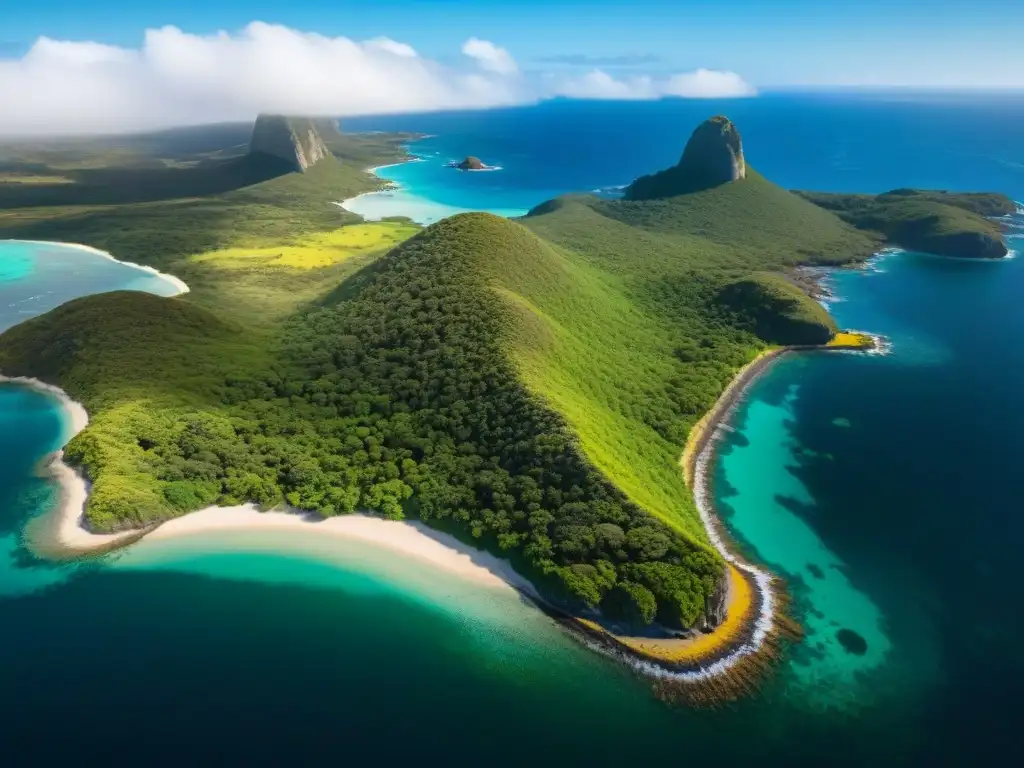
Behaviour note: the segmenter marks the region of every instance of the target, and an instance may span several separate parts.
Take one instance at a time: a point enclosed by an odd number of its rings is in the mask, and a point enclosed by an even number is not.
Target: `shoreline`
[[[31,520],[24,529],[23,540],[30,552],[43,559],[59,562],[106,555],[139,542],[183,540],[205,532],[306,531],[358,541],[423,562],[484,587],[513,590],[595,650],[660,683],[707,683],[720,677],[750,652],[752,594],[760,598],[742,564],[730,567],[729,612],[719,631],[669,641],[670,654],[652,653],[647,641],[663,645],[666,640],[623,638],[586,619],[563,611],[545,601],[530,581],[516,572],[506,560],[465,544],[449,534],[434,530],[420,521],[393,521],[362,513],[325,519],[293,510],[260,511],[252,504],[229,507],[209,507],[149,527],[110,534],[94,534],[84,526],[84,506],[90,489],[87,479],[63,460],[63,448],[42,459],[42,472],[59,485],[59,500],[49,511]],[[88,425],[88,415],[83,406],[58,387],[33,378],[0,376],[0,382],[23,385],[56,399],[68,421],[62,439],[64,445]],[[729,391],[736,393],[735,380]]]
[[[462,213],[478,212],[482,209],[466,208],[439,202],[416,194],[407,186],[395,181],[380,177],[377,172],[381,170],[413,163],[428,162],[428,157],[414,154],[407,148],[408,157],[401,161],[367,168],[363,171],[377,178],[381,185],[379,189],[368,191],[340,201],[332,201],[332,204],[347,212],[361,217],[364,221],[371,222],[397,217],[404,217],[424,227]],[[387,211],[374,211],[372,209],[356,210],[364,207],[356,203],[355,209],[349,205],[364,199],[376,200],[384,194],[390,199],[396,195],[407,197],[405,210]],[[483,209],[483,211],[506,218],[517,218],[526,214],[529,209]],[[492,171],[502,170],[501,165],[489,168],[472,170]]]
[[[683,697],[693,700],[718,700],[731,698],[755,685],[775,655],[776,635],[794,635],[793,627],[783,627],[777,612],[780,600],[778,579],[772,574],[745,561],[730,544],[724,525],[718,517],[710,487],[709,469],[715,459],[717,439],[751,385],[777,360],[794,350],[788,347],[764,350],[737,372],[708,412],[692,427],[679,462],[685,484],[692,490],[698,511],[711,544],[727,564],[730,581],[725,620],[712,631],[685,638],[638,638],[618,635],[594,622],[577,620],[584,632],[609,653],[638,671],[657,680],[667,698]]]
[[[373,547],[403,555],[484,587],[513,591],[537,599],[533,586],[513,570],[508,562],[489,553],[464,545],[453,536],[430,528],[420,521],[396,521],[362,513],[323,518],[289,509],[261,511],[252,503],[230,507],[210,507],[166,521],[144,535],[145,542],[186,541],[193,536],[217,532],[237,533],[261,531],[275,533],[275,544],[279,544],[278,535],[293,532],[312,533],[326,541],[331,538],[368,544]]]
[[[350,540],[357,540],[409,556],[485,586],[511,589],[534,600],[541,599],[532,584],[513,570],[508,562],[482,550],[466,546],[453,536],[430,528],[420,521],[395,521],[361,513],[323,519],[291,509],[261,512],[252,504],[229,507],[208,507],[152,526],[109,534],[92,533],[84,525],[84,506],[88,496],[89,484],[81,474],[63,460],[64,451],[60,449],[43,458],[41,472],[59,485],[59,500],[49,511],[29,521],[23,533],[24,542],[31,552],[42,559],[60,562],[107,554],[145,539],[155,541],[183,538],[210,531],[301,530],[321,532]],[[51,397],[59,404],[67,421],[61,441],[65,445],[88,425],[88,414],[83,406],[58,387],[31,377],[8,377],[0,375],[0,383],[21,385]]]
[[[58,241],[15,239],[6,239],[5,242],[22,243],[36,245],[56,245],[85,251],[123,265],[137,269],[157,277],[175,287],[177,291],[173,296],[181,295],[189,292],[190,288],[185,282],[176,276],[161,272],[152,267],[122,260],[115,257],[110,253],[86,244]]]

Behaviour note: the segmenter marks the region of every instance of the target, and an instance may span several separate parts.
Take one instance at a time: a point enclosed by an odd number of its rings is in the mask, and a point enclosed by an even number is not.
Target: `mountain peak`
[[[255,123],[249,149],[250,154],[263,154],[279,158],[289,163],[295,171],[302,172],[331,154],[321,134],[321,129],[332,128],[337,131],[337,124],[308,118],[290,117],[280,115],[260,114]]]
[[[654,174],[638,178],[626,189],[626,199],[637,200],[668,197],[697,191],[744,179],[746,175],[746,166],[741,137],[737,128],[727,117],[719,115],[704,121],[693,132],[677,165]]]

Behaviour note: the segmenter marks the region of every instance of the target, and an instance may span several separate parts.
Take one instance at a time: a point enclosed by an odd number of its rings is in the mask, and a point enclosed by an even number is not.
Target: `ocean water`
[[[748,161],[765,176],[790,188],[850,192],[880,192],[902,187],[998,190],[1024,197],[1020,150],[1024,135],[1024,100],[1020,96],[918,95],[914,96],[816,95],[777,94],[746,100],[674,100],[640,103],[555,101],[538,106],[466,113],[447,113],[344,120],[345,130],[402,130],[429,135],[409,147],[421,162],[385,167],[378,174],[401,188],[363,197],[345,207],[371,216],[406,215],[425,223],[458,211],[486,209],[504,215],[518,215],[559,194],[585,192],[611,194],[638,176],[676,163],[692,130],[705,118],[722,112],[734,120],[742,135]],[[472,154],[500,171],[466,172],[444,166]]]
[[[786,576],[794,598],[791,611],[808,633],[757,696],[714,711],[672,709],[655,700],[645,682],[566,638],[551,622],[509,595],[456,582],[422,565],[384,560],[358,547],[325,555],[300,541],[218,535],[142,544],[119,557],[62,570],[34,562],[17,544],[20,527],[52,499],[52,489],[33,474],[36,460],[59,444],[62,426],[46,397],[0,386],[0,542],[0,627],[0,741],[10,755],[47,760],[107,757],[111,764],[226,760],[247,763],[409,759],[498,765],[716,762],[728,765],[937,765],[1011,761],[1024,667],[1015,648],[1024,626],[1024,592],[1014,572],[1023,532],[1019,389],[1024,379],[1024,259],[981,264],[900,252],[832,278],[840,324],[888,335],[891,355],[822,354],[787,358],[753,386],[724,442],[715,477],[717,499],[733,535],[750,554]],[[675,160],[695,122],[720,110],[737,120],[754,167],[787,187],[874,191],[904,186],[999,190],[1024,200],[1024,101],[1003,98],[768,96],[739,102],[569,103],[465,115],[402,116],[347,122],[349,129],[400,129],[435,134],[412,149],[434,159],[389,169],[416,205],[514,213],[561,192],[606,190]],[[471,153],[501,171],[462,174],[442,164]]]
[[[37,243],[21,241],[0,240],[0,332],[27,319],[40,315],[74,298],[114,290],[138,290],[165,296],[173,296],[180,292],[179,287],[162,276],[81,248],[57,243]]]

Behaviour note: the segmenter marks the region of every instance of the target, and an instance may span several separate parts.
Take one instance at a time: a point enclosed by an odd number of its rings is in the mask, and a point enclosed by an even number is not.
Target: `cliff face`
[[[303,172],[330,154],[319,130],[328,123],[314,121],[310,119],[260,114],[256,120],[249,148],[250,154],[261,154],[278,158],[287,162],[297,171]]]
[[[746,177],[746,167],[740,134],[734,124],[725,116],[716,116],[704,122],[695,129],[685,148],[677,168],[688,176],[700,180],[709,187],[742,179]]]
[[[746,166],[740,134],[734,124],[725,116],[717,116],[705,121],[694,130],[677,165],[654,174],[638,178],[626,191],[625,198],[633,200],[639,200],[668,197],[699,191],[746,178]]]

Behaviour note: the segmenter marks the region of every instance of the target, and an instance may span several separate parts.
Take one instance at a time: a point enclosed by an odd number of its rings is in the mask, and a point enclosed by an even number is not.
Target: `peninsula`
[[[170,299],[123,291],[78,299],[0,334],[0,373],[45,380],[85,406],[92,420],[67,446],[65,458],[92,482],[83,525],[98,534],[144,529],[209,506],[288,507],[325,518],[367,510],[391,519],[414,518],[506,560],[533,585],[546,608],[636,665],[657,665],[667,686],[707,682],[709,661],[742,687],[768,660],[785,625],[773,606],[781,585],[725,548],[699,468],[710,459],[712,429],[738,391],[732,380],[748,381],[779,348],[861,347],[868,340],[840,332],[831,316],[792,279],[797,267],[854,265],[901,236],[891,206],[868,220],[832,210],[824,198],[784,190],[762,177],[746,159],[738,129],[723,116],[697,126],[677,166],[636,180],[621,201],[571,195],[543,203],[516,222],[481,213],[460,214],[422,230],[403,221],[364,223],[327,202],[341,192],[364,192],[377,182],[355,169],[400,158],[401,136],[353,136],[265,121],[230,167],[254,164],[274,176],[224,192],[220,157],[198,162],[190,180],[164,186],[172,192],[214,177],[208,194],[111,204],[86,215],[67,201],[99,194],[87,178],[35,196],[34,208],[0,219],[0,237],[82,241],[182,278],[192,291]],[[955,208],[950,237],[986,224],[983,214],[931,193],[914,193],[914,208],[940,214]],[[685,445],[688,482],[678,466]]]

